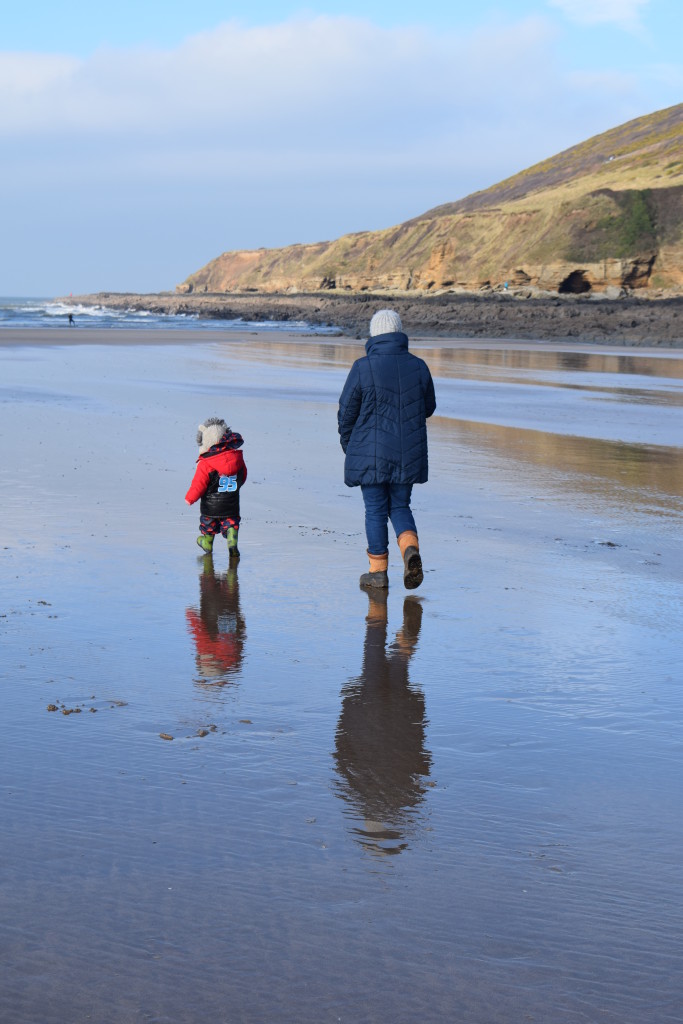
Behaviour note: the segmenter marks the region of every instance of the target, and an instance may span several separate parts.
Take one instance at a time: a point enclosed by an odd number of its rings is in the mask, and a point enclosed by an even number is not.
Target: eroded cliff
[[[419,292],[525,289],[576,294],[621,289],[683,294],[683,108],[682,104],[635,120],[589,140],[485,190],[382,231],[354,233],[333,241],[271,249],[225,252],[177,286],[178,293],[287,293],[337,290]]]

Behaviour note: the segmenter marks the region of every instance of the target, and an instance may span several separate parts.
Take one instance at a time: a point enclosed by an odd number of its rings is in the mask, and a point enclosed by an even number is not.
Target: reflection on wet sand
[[[308,368],[329,367],[346,368],[356,359],[364,354],[364,343],[358,343],[312,340],[306,337],[284,340],[259,339],[244,341],[232,338],[220,345],[217,355],[231,362],[236,360],[252,363],[258,363],[281,367],[299,367]]]
[[[637,444],[526,429],[495,424],[453,420],[435,417],[432,424],[433,435],[440,438],[457,457],[457,446],[497,456],[510,468],[521,463],[544,468],[555,473],[555,484],[567,481],[573,490],[601,497],[617,505],[647,507],[661,512],[679,514],[683,509],[683,465],[679,448],[655,445]]]
[[[654,378],[661,377],[677,380],[683,379],[683,360],[680,356],[639,354],[627,355],[613,353],[525,348],[517,344],[493,348],[463,348],[455,346],[447,348],[421,349],[419,354],[427,360],[434,375],[446,377],[481,378],[504,380],[510,379],[510,374],[520,371],[544,374],[565,373],[632,375]]]
[[[362,818],[364,823],[354,825],[352,833],[367,851],[381,855],[398,854],[408,846],[408,836],[418,823],[416,812],[423,799],[431,766],[431,755],[425,748],[426,717],[424,695],[409,684],[409,663],[418,641],[423,607],[415,596],[404,600],[402,627],[387,651],[387,594],[370,594],[361,676],[348,682],[342,692],[342,706],[336,733],[334,758],[339,776],[336,791],[348,803],[353,819]]]
[[[246,625],[240,606],[237,569],[232,567],[221,573],[215,573],[212,555],[206,555],[201,560],[202,568],[199,578],[200,597],[199,610],[193,607],[188,608],[186,612],[187,625],[195,643],[198,686],[210,689],[234,682],[241,668],[246,637]]]
[[[449,344],[434,347],[419,343],[419,355],[427,361],[434,376],[450,378],[512,380],[522,372],[528,377],[529,373],[566,375],[571,373],[624,376],[629,375],[650,378],[666,378],[677,381],[683,380],[683,358],[673,354],[630,354],[539,348],[536,344],[525,347],[523,343],[503,343],[490,348],[449,338]],[[346,367],[364,352],[363,344],[316,339],[274,340],[260,338],[255,342],[230,339],[221,348],[221,355],[229,358],[280,366],[285,365],[312,367],[336,366]]]

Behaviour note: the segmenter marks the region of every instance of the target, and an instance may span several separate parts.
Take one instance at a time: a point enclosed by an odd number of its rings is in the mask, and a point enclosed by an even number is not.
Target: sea
[[[243,331],[250,328],[258,331],[287,332],[293,331],[315,335],[336,335],[342,332],[337,327],[310,324],[304,321],[281,321],[207,318],[192,314],[167,314],[129,309],[116,309],[101,305],[90,306],[68,303],[53,298],[35,297],[0,297],[0,328],[38,328],[63,327],[68,325],[69,314],[73,315],[75,323],[94,328],[171,329],[198,329],[210,331]]]

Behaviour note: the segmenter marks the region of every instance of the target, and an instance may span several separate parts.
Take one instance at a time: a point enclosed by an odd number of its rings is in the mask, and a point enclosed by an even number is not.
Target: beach
[[[336,425],[337,400],[349,367],[364,349],[356,338],[260,332],[99,330],[79,327],[0,331],[3,516],[1,522],[3,686],[0,804],[3,819],[0,1019],[19,1024],[157,1022],[362,1022],[504,1024],[525,1021],[673,1024],[683,1002],[683,934],[680,629],[683,588],[683,357],[663,346],[454,337],[425,330],[413,345],[434,374],[438,410],[429,425],[430,479],[413,494],[426,578],[417,592],[403,589],[398,548],[391,552],[389,596],[367,595],[357,584],[366,565],[361,496],[345,486]],[[242,491],[241,559],[234,566],[219,542],[212,559],[196,547],[198,511],[182,501],[195,469],[197,424],[215,414],[244,436],[249,478]]]

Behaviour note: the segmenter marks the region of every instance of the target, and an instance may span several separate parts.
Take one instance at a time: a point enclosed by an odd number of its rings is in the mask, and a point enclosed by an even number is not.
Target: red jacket
[[[242,451],[233,449],[214,453],[210,450],[199,457],[195,473],[185,500],[192,504],[201,498],[201,514],[221,518],[235,514],[239,515],[239,490],[247,477],[247,470]]]

